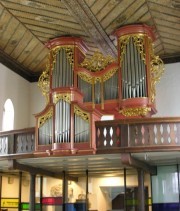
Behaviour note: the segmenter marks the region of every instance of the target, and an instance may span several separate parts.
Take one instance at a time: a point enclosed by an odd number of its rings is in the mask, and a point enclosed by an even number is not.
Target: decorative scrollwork
[[[160,56],[156,56],[154,53],[153,45],[152,44],[150,38],[149,40],[149,50],[151,59],[150,66],[151,82],[151,91],[150,96],[151,94],[150,98],[152,103],[154,102],[156,94],[156,88],[155,90],[156,83],[160,81],[161,76],[163,75],[164,71],[165,70],[163,61],[158,57]]]
[[[53,109],[51,107],[49,110],[45,115],[41,116],[38,120],[38,128],[42,126],[46,121],[47,120],[52,117],[53,113]]]
[[[120,54],[121,52],[120,59],[120,63],[122,63],[124,54],[126,53],[126,46],[130,40],[131,36],[133,38],[134,44],[136,47],[141,56],[141,58],[144,62],[145,64],[146,62],[145,57],[144,42],[144,36],[146,35],[140,34],[133,34],[129,35],[126,35],[122,36],[119,38],[120,48]]]
[[[56,92],[53,96],[53,101],[55,104],[61,99],[62,99],[67,102],[70,103],[71,101],[71,95],[68,93],[64,94],[60,93],[57,94]]]
[[[91,71],[92,72],[97,72],[102,70],[110,64],[114,62],[115,60],[114,58],[110,56],[104,57],[103,54],[98,51],[96,51],[92,57],[93,58],[89,59],[85,58],[83,62],[80,65],[80,66],[85,68]]]
[[[93,77],[89,75],[88,75],[85,73],[79,72],[78,75],[80,78],[88,83],[92,84],[93,82]]]
[[[90,121],[90,117],[89,113],[85,112],[77,106],[74,106],[74,113],[79,116],[84,120],[88,122]]]
[[[133,108],[122,108],[124,109],[120,110],[120,114],[121,112],[124,116],[128,117],[135,116],[146,116],[151,110],[151,108],[149,107],[135,107]]]
[[[69,61],[73,68],[74,64],[74,46],[66,45],[68,46],[58,46],[52,49],[51,51],[53,59],[53,63],[56,63],[56,56],[58,52],[62,49],[64,49],[66,53],[67,57]]]
[[[164,65],[163,61],[158,57],[160,56],[154,56],[152,60],[151,61],[151,102],[154,102],[156,94],[156,91],[155,86],[157,82],[159,82],[161,77],[164,72]]]
[[[130,35],[124,35],[126,36],[122,36],[119,38],[120,48],[120,54],[121,52],[120,59],[120,63],[122,63],[124,54],[125,54],[126,50],[126,46],[129,41],[130,37]]]
[[[111,78],[118,70],[118,68],[113,68],[115,69],[112,69],[105,74],[103,76],[103,82]]]
[[[46,98],[46,103],[50,102],[49,101],[49,97],[50,83],[50,77],[49,73],[50,67],[50,63],[48,62],[46,66],[46,70],[44,71],[43,72],[39,78],[38,83],[38,87],[41,89],[42,93]]]
[[[144,62],[146,65],[146,59],[145,58],[146,54],[145,56],[144,43],[145,35],[139,34],[138,35],[134,35],[133,37],[134,43],[137,48],[137,49],[141,56],[141,58]]]

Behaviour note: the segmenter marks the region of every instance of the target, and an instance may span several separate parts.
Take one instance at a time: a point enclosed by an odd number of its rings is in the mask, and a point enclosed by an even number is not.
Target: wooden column
[[[69,202],[68,201],[68,182],[65,171],[63,171],[63,211],[65,211],[65,203]]]
[[[31,205],[29,207],[29,211],[34,211],[35,209],[35,183],[36,175],[31,173],[30,176],[30,200],[28,201],[30,201],[29,205]]]
[[[40,176],[40,211],[44,210],[42,208],[42,204],[43,190],[43,176]]]
[[[19,200],[18,211],[21,211],[21,201],[22,187],[22,172],[19,172]]]
[[[141,211],[145,211],[145,200],[144,185],[144,171],[141,169],[137,169],[138,173],[138,205],[139,209],[137,210]]]
[[[126,191],[127,193],[126,188],[127,190],[126,177],[126,168],[124,168],[124,211],[128,210],[127,209],[126,204],[127,204],[126,199],[127,201],[127,196]]]

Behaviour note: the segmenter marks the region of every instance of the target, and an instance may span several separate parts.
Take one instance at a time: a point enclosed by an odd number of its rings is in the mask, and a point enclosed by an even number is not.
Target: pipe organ
[[[119,69],[120,73],[119,90],[119,109],[122,114],[127,117],[138,116],[150,116],[156,112],[155,105],[155,84],[160,78],[164,70],[163,63],[159,57],[154,55],[153,46],[152,44],[155,39],[153,32],[151,27],[144,25],[132,25],[124,26],[117,30],[116,29],[115,35],[117,36],[118,44]]]
[[[153,45],[152,44],[155,39],[152,29],[146,25],[128,25],[116,30],[114,34],[117,38],[117,42],[118,58],[106,57],[100,52],[95,52],[92,58],[86,57],[87,47],[81,39],[76,37],[62,37],[54,39],[45,44],[49,49],[48,62],[45,70],[42,74],[39,79],[38,85],[41,89],[43,94],[46,98],[47,102],[45,109],[40,113],[35,115],[36,119],[36,138],[37,142],[36,149],[38,151],[50,150],[54,153],[62,152],[65,153],[74,153],[80,150],[95,152],[96,148],[95,139],[95,121],[100,119],[103,115],[113,115],[115,119],[152,116],[151,115],[156,112],[155,105],[155,85],[160,78],[163,72],[163,62],[159,57],[154,55]]]

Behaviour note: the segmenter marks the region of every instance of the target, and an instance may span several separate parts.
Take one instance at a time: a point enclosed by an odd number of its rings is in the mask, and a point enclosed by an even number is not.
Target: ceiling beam
[[[113,57],[117,57],[117,50],[113,43],[108,36],[96,18],[87,5],[84,0],[61,0],[65,5],[69,11],[74,17],[85,31],[91,38],[104,55],[110,55]]]
[[[38,81],[39,75],[39,74],[32,73],[32,72],[21,64],[19,63],[14,59],[7,54],[3,51],[2,50],[1,48],[0,50],[0,63],[1,63],[7,67],[11,70],[19,75],[30,82],[34,82]]]
[[[123,153],[122,152],[121,157],[122,164],[130,166],[135,168],[139,168],[144,170],[144,171],[148,172],[152,175],[156,175],[157,174],[157,170],[156,167],[152,166],[151,166],[139,160],[132,157],[130,153]]]
[[[58,174],[53,172],[47,171],[49,170],[33,167],[31,166],[18,163],[16,160],[11,160],[13,159],[9,160],[8,161],[8,169],[11,170],[16,170],[28,172],[31,174],[40,175],[44,175],[49,177],[60,178],[58,179],[63,179],[63,171],[62,174]],[[77,182],[78,180],[78,178],[69,176],[67,174],[67,179],[73,181]]]

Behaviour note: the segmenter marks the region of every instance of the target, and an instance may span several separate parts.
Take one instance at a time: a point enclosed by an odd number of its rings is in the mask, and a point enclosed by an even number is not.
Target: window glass
[[[7,99],[4,105],[3,116],[2,129],[3,131],[12,130],[14,129],[14,107],[12,101],[9,99]]]

